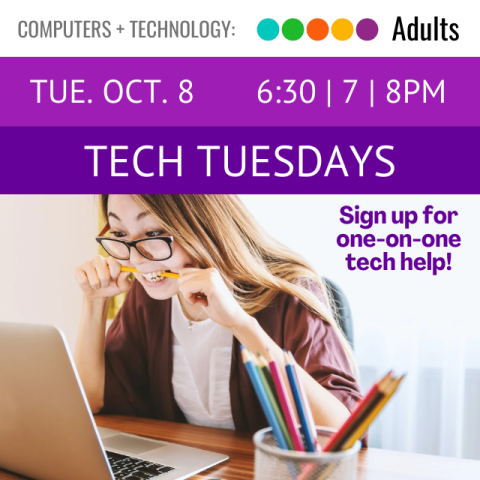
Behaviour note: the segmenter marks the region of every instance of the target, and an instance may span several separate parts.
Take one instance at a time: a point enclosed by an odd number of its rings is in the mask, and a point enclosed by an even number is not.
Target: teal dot
[[[260,38],[266,41],[270,41],[275,39],[279,33],[279,27],[278,23],[274,20],[269,18],[266,18],[259,22],[257,28],[257,32]]]
[[[282,31],[283,35],[286,39],[291,41],[295,41],[299,39],[303,36],[304,32],[304,26],[300,20],[292,18],[285,21],[282,26]]]

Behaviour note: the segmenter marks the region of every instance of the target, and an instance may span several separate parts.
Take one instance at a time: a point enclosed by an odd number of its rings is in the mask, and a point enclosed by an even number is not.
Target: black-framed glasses
[[[172,248],[173,236],[165,236],[142,239],[130,242],[103,236],[110,228],[108,223],[95,239],[104,249],[109,255],[119,260],[130,260],[131,248],[135,248],[140,255],[150,260],[159,261],[170,259],[173,253]]]

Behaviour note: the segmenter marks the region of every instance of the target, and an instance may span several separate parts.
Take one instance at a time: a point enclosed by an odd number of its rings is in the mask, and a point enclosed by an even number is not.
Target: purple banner
[[[0,127],[1,194],[32,194],[155,193],[366,194],[480,194],[478,142],[480,127],[400,127],[396,128],[318,127],[288,128],[272,127]]]
[[[480,126],[480,90],[476,84],[480,73],[480,58],[0,58],[0,126]]]

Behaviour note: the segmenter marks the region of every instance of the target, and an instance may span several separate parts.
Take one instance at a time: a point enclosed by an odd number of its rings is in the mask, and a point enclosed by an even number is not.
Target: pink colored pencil
[[[289,431],[296,451],[304,452],[305,450],[295,418],[292,406],[287,393],[285,385],[277,364],[271,357],[270,353],[267,350],[266,357],[270,368],[270,372],[272,377],[286,422]]]

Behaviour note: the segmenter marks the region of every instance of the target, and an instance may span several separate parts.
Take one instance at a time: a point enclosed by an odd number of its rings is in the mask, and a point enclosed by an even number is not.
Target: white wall
[[[477,273],[480,265],[480,257],[478,253],[480,226],[478,211],[480,200],[477,196],[397,196],[342,195],[316,196],[312,195],[298,196],[255,196],[241,196],[244,201],[263,227],[278,239],[304,256],[313,264],[319,274],[326,276],[340,284],[352,304],[357,334],[365,327],[376,323],[391,324],[396,321],[408,319],[430,326],[433,331],[443,326],[448,319],[464,320],[469,329],[478,329],[480,314],[472,302],[480,288],[480,279]],[[336,239],[340,233],[372,233],[378,236],[384,236],[390,233],[411,233],[413,237],[429,233],[459,233],[462,238],[462,246],[454,249],[431,249],[437,257],[443,250],[453,253],[451,271],[444,271],[435,276],[426,271],[387,271],[373,272],[348,271],[344,258],[348,252],[362,256],[372,257],[386,251],[385,247],[342,249],[337,246]],[[454,220],[452,225],[423,225],[419,222],[406,231],[398,225],[380,225],[364,231],[355,225],[342,225],[339,220],[340,207],[346,205],[357,205],[366,210],[408,210],[422,211],[427,204],[433,205],[435,209],[456,210],[460,214]],[[425,255],[426,249],[421,247],[409,248],[409,256]],[[394,254],[395,249],[388,249],[389,253]]]
[[[286,196],[242,196],[245,202],[263,226],[278,239],[310,260],[319,273],[337,282],[345,292],[351,305],[354,319],[355,351],[361,374],[361,382],[364,392],[378,378],[392,368],[398,373],[407,372],[407,377],[399,392],[370,431],[370,446],[422,453],[480,459],[480,417],[477,412],[480,401],[480,317],[478,306],[480,283],[478,272],[480,263],[479,246],[480,222],[478,212],[480,201],[478,196]],[[361,229],[354,225],[344,225],[339,222],[339,209],[345,205],[357,205],[366,210],[422,210],[429,204],[438,209],[459,211],[452,225],[415,225],[408,230],[414,238],[429,233],[460,234],[462,239],[462,247],[430,250],[437,256],[447,251],[452,253],[452,270],[440,272],[436,277],[427,271],[348,271],[344,258],[349,251],[356,256],[374,257],[387,250],[392,256],[396,250],[383,247],[343,249],[337,246],[336,239],[340,233],[361,233]],[[399,225],[381,225],[362,232],[384,237],[390,233],[406,233]],[[411,257],[425,256],[427,249],[417,247],[406,250]]]
[[[72,348],[74,343],[80,313],[81,295],[74,278],[74,268],[97,252],[94,238],[97,233],[97,220],[94,196],[58,196],[42,195],[18,196],[0,196],[0,211],[1,239],[3,250],[0,279],[0,321],[6,321],[54,324],[64,331]]]

